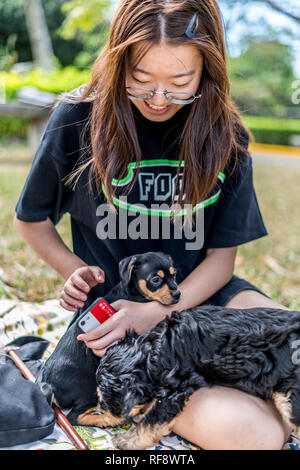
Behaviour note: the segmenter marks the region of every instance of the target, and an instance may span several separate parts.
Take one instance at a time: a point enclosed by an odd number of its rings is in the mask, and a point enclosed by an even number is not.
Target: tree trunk
[[[41,0],[25,0],[25,11],[27,27],[30,39],[34,62],[40,67],[48,71],[53,69],[55,67],[53,50],[51,40],[49,33]]]

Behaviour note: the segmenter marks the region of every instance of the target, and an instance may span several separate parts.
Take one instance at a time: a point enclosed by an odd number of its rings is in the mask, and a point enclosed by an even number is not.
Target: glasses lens
[[[171,92],[166,94],[167,99],[172,102],[178,104],[188,104],[193,102],[195,98],[193,94],[189,93],[179,92]]]
[[[127,90],[129,97],[134,99],[141,100],[147,100],[151,99],[153,95],[151,91],[146,89],[135,87],[127,87]]]

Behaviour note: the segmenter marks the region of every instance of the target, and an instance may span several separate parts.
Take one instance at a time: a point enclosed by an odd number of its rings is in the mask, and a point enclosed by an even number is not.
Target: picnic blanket
[[[40,303],[25,302],[21,301],[12,294],[9,287],[0,280],[0,344],[4,345],[16,338],[22,336],[39,336],[49,340],[49,346],[44,356],[44,361],[49,358],[59,340],[64,333],[73,315],[73,313],[66,310],[61,307],[58,299],[53,299]],[[113,450],[112,437],[116,434],[121,431],[130,429],[135,423],[127,425],[123,425],[116,427],[100,428],[88,426],[76,426],[76,430],[88,445],[91,450]],[[73,443],[68,438],[58,425],[56,425],[52,434],[42,440],[28,444],[11,447],[8,450],[76,450]],[[176,434],[170,434],[148,450],[202,450]],[[285,450],[300,450],[300,444],[296,437],[292,434],[283,448]]]

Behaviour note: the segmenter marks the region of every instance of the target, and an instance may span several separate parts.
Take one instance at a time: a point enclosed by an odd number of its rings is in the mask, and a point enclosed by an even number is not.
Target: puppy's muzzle
[[[171,295],[172,300],[172,304],[176,304],[179,300],[181,296],[181,292],[179,291],[175,291],[177,292],[172,292]]]

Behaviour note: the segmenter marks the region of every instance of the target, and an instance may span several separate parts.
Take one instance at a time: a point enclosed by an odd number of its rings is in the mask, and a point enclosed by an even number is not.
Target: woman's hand
[[[84,303],[87,299],[87,295],[91,289],[99,283],[103,283],[105,279],[105,274],[103,270],[98,267],[94,266],[86,266],[76,269],[73,274],[69,277],[65,284],[61,293],[60,300],[60,305],[67,310],[76,311],[80,308],[84,306]]]
[[[169,312],[168,309],[156,301],[144,303],[140,303],[123,300],[119,300],[111,304],[111,305],[117,312],[100,326],[93,330],[85,334],[79,335],[77,339],[85,342],[86,346],[91,349],[96,356],[103,357],[109,347],[125,337],[127,331],[134,330],[137,334],[141,334],[152,329],[158,323],[166,317]]]

